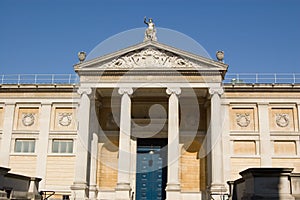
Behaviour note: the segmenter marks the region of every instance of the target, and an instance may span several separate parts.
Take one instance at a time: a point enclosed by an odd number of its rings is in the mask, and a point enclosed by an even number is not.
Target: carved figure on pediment
[[[276,124],[280,127],[287,127],[289,124],[289,115],[287,114],[276,114]]]
[[[236,115],[236,119],[237,125],[239,125],[241,127],[247,127],[250,123],[250,117],[249,113],[241,113],[243,114],[237,113]]]
[[[181,57],[175,55],[169,52],[167,52],[159,50],[152,48],[147,48],[143,50],[138,52],[131,52],[119,58],[113,60],[104,67],[113,68],[124,68],[145,67],[158,67],[175,68],[179,68],[183,67],[185,68],[189,68],[193,67],[193,63]]]
[[[156,36],[156,32],[155,25],[153,22],[152,18],[149,18],[148,23],[145,16],[144,18],[144,23],[148,25],[148,27],[145,32],[145,36],[144,41],[150,40],[155,41],[157,40]]]
[[[59,113],[58,116],[58,121],[59,125],[64,126],[69,126],[71,124],[72,120],[72,113]]]
[[[32,126],[34,124],[35,120],[34,114],[32,113],[23,113],[22,116],[22,124],[25,126]]]

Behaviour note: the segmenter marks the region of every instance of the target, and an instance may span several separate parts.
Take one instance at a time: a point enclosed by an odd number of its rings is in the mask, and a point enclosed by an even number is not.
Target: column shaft
[[[212,194],[216,194],[222,193],[226,191],[224,184],[223,169],[224,171],[223,164],[223,160],[222,137],[222,129],[221,100],[220,95],[224,93],[222,88],[211,88],[210,87],[209,92],[211,95],[211,102],[210,125],[210,144],[209,146],[211,153],[210,152],[211,158],[211,182],[210,191]]]
[[[167,199],[169,200],[174,199],[178,199],[180,194],[179,170],[179,159],[180,155],[179,150],[179,101],[178,96],[181,92],[180,88],[168,88],[166,92],[170,95],[169,99],[168,112],[168,167],[167,188],[166,187],[167,195]]]
[[[130,88],[120,88],[118,93],[122,95],[121,99],[120,122],[119,145],[118,171],[118,180],[116,190],[116,199],[130,199],[130,189],[131,191],[130,182],[131,149],[130,145],[131,135],[131,100],[130,96],[133,92],[134,91]]]
[[[76,159],[75,166],[75,173],[74,182],[71,187],[72,191],[72,199],[81,199],[83,200],[88,198],[87,177],[89,145],[89,138],[90,132],[89,134],[90,111],[90,103],[91,105],[90,99],[88,95],[92,93],[91,88],[79,88],[78,92],[81,96],[79,108],[78,113],[78,119],[79,125],[77,139]]]

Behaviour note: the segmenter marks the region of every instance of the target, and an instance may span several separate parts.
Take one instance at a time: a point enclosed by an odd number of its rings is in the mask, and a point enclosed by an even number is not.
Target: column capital
[[[221,87],[212,87],[210,88],[209,89],[209,94],[212,95],[217,94],[221,96],[224,92],[224,89]]]
[[[80,87],[77,91],[77,93],[81,95],[85,94],[88,95],[92,94],[92,90],[93,92],[92,88],[88,87]]]
[[[133,94],[133,89],[129,87],[127,88],[119,88],[118,91],[119,94],[122,95],[126,93],[126,94],[131,95]]]
[[[173,94],[180,95],[181,93],[181,89],[178,87],[171,87],[173,88],[168,88],[166,89],[166,93],[169,95]]]

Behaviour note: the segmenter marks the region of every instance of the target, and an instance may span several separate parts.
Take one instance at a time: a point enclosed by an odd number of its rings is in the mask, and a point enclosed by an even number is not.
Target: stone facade
[[[38,85],[2,85],[0,89],[0,134],[1,166],[10,168],[13,172],[42,178],[39,190],[52,190],[56,192],[54,198],[62,199],[63,195],[68,195],[72,199],[135,199],[138,192],[139,149],[157,147],[160,141],[168,143],[159,150],[160,160],[167,171],[158,174],[162,181],[162,194],[165,199],[208,199],[230,193],[226,181],[238,179],[240,172],[250,167],[283,167],[294,168],[294,172],[300,172],[299,132],[300,112],[300,85],[278,84],[222,84],[228,66],[221,62],[208,59],[167,46],[154,41],[146,41],[142,43],[105,56],[76,64],[74,67],[80,78],[79,84],[53,85],[42,84]],[[146,155],[158,155],[152,150]],[[147,163],[152,166],[152,159]]]

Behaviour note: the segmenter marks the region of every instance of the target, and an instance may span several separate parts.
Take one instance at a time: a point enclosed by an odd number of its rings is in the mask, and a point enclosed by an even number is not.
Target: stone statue
[[[144,41],[146,41],[150,40],[155,41],[157,40],[156,36],[156,32],[155,25],[153,22],[152,18],[149,18],[149,19],[148,23],[145,16],[144,18],[144,23],[148,25],[148,27],[145,32],[145,36]]]

